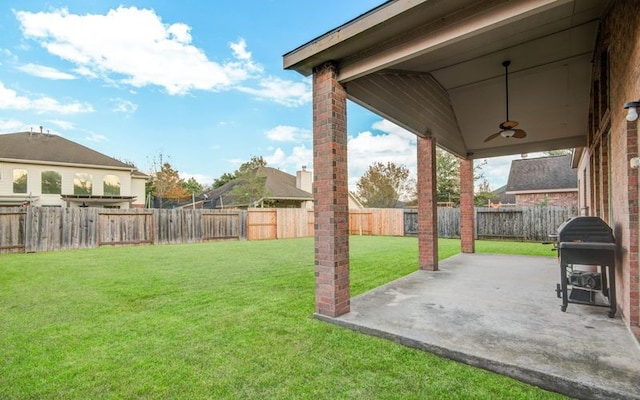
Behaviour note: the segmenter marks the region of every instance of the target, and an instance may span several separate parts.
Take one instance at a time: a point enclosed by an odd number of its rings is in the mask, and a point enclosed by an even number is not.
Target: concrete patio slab
[[[382,337],[452,359],[500,373],[543,388],[579,398],[608,399],[640,399],[640,346],[618,314],[613,320],[607,317],[607,308],[570,304],[565,312],[560,311],[561,301],[556,295],[555,289],[560,277],[560,269],[556,258],[479,254],[460,254],[440,262],[440,272],[419,271],[351,299],[351,312],[335,319],[316,314],[317,318],[369,334]]]

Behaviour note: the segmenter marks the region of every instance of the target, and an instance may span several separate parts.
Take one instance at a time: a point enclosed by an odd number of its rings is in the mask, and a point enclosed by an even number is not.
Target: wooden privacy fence
[[[95,208],[48,208],[31,207],[23,209],[0,208],[0,253],[19,252],[37,252],[69,249],[90,248],[106,245],[126,245],[188,243],[213,240],[240,239],[246,238],[246,211],[232,210],[146,209],[136,209],[122,210]]]
[[[139,209],[122,210],[94,208],[43,208],[31,207],[24,209],[0,208],[0,253],[19,252],[34,252],[97,247],[107,245],[131,245],[193,243],[215,240],[240,239],[257,240],[308,237],[314,235],[314,214],[312,210],[287,208],[255,208],[247,210]],[[546,241],[567,218],[577,215],[577,207],[518,207],[497,209],[487,208],[476,208],[475,217],[476,238],[481,239],[499,238],[532,241]],[[417,210],[389,209],[351,210],[349,217],[349,233],[356,235],[377,235],[404,236],[418,235]],[[438,208],[438,236],[445,238],[460,238],[459,208]]]
[[[556,233],[558,226],[568,218],[578,215],[577,207],[549,206],[551,207],[534,206],[534,207],[476,208],[475,213],[475,239],[500,239],[534,241],[544,241],[549,240],[549,235]],[[459,208],[438,208],[438,236],[444,238],[460,238]],[[405,210],[404,220],[405,224],[405,235],[417,235],[417,210]]]
[[[314,214],[313,210],[294,208],[250,208],[247,212],[247,240],[258,240],[281,239],[313,236],[314,232]]]

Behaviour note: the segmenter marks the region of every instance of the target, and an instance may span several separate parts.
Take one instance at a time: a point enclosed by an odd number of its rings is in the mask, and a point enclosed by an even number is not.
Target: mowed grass
[[[559,396],[493,373],[446,360],[384,340],[364,335],[313,319],[314,303],[313,242],[311,238],[257,242],[224,242],[188,245],[127,247],[29,254],[0,255],[0,399],[172,399],[176,398],[247,399],[491,399],[502,398],[545,399]],[[417,269],[417,242],[416,238],[352,237],[350,257],[352,296],[412,272]],[[551,255],[547,247],[538,244],[478,242],[478,251],[492,251],[492,245],[530,255],[543,248],[542,255]],[[440,240],[440,258],[459,252],[458,240]]]

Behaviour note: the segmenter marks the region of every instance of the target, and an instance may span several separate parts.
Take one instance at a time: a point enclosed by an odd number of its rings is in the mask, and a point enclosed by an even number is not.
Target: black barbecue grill
[[[580,216],[566,220],[557,230],[557,245],[559,261],[561,269],[561,283],[557,285],[557,295],[563,299],[562,312],[566,311],[568,303],[584,304],[605,307],[609,308],[608,317],[614,318],[616,311],[615,276],[615,240],[611,229],[600,217],[588,216]],[[588,266],[595,266],[595,271],[589,270]]]

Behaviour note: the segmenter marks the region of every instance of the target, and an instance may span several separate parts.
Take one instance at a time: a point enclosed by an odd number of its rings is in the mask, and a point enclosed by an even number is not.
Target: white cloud
[[[285,142],[293,142],[310,141],[312,138],[312,133],[308,130],[292,126],[283,125],[279,125],[266,132],[267,138],[274,141]]]
[[[349,177],[351,191],[355,189],[355,184],[373,162],[380,162],[384,163],[391,162],[405,166],[410,170],[413,176],[415,176],[417,165],[416,145],[417,143],[415,135],[386,120],[382,120],[372,124],[372,129],[379,132],[374,133],[370,131],[361,132],[354,137],[349,137],[348,142],[348,155]]]
[[[18,58],[11,51],[7,49],[0,49],[0,60],[5,59],[3,60],[7,61],[12,64],[16,64],[18,62]],[[2,61],[1,63],[0,61],[0,65],[3,65]]]
[[[105,141],[108,141],[108,139],[105,135],[94,133],[96,132],[89,132],[89,136],[85,137],[85,140],[92,142],[96,142],[97,143]]]
[[[266,77],[259,82],[259,88],[245,87],[238,87],[238,90],[252,95],[258,99],[270,100],[282,105],[289,107],[297,107],[305,104],[311,101],[311,84],[307,81],[292,81],[286,80],[276,77]]]
[[[115,103],[114,107],[111,111],[117,112],[130,113],[134,113],[137,109],[138,105],[128,100],[123,99],[119,98],[115,98],[110,100],[114,103]]]
[[[84,66],[79,66],[75,68],[74,67],[73,71],[80,75],[84,76],[88,78],[98,78],[98,74],[89,68]]]
[[[68,130],[75,129],[75,124],[71,122],[62,120],[49,120],[45,121],[48,122],[64,130]]]
[[[74,75],[63,72],[53,68],[41,65],[34,64],[28,63],[17,68],[24,72],[34,76],[47,79],[58,80],[72,80],[77,78]]]
[[[237,59],[224,63],[211,62],[202,50],[191,44],[190,27],[182,23],[167,24],[152,10],[121,6],[109,11],[106,15],[94,14],[79,15],[70,13],[67,9],[36,13],[21,11],[15,13],[25,37],[38,41],[49,52],[76,65],[76,71],[85,76],[97,76],[107,80],[113,80],[136,87],[151,85],[162,86],[170,95],[185,94],[192,90],[223,90],[251,77],[262,68],[254,64],[243,40],[230,44]]]
[[[186,172],[179,172],[180,179],[181,178],[185,180],[185,181],[191,179],[189,178],[194,178],[197,182],[204,186],[212,185],[215,179],[215,178],[211,176],[202,174],[193,174]],[[197,192],[196,195],[198,194]]]
[[[251,60],[252,56],[251,52],[247,51],[247,46],[245,41],[242,37],[237,43],[230,43],[230,47],[232,50],[235,57],[240,60]]]
[[[304,145],[294,146],[289,155],[286,154],[285,151],[278,147],[274,150],[272,154],[264,157],[269,167],[277,168],[286,171],[296,171],[304,165],[310,167],[313,161],[313,153],[311,148],[308,148]]]
[[[273,154],[264,157],[265,161],[266,161],[268,166],[276,168],[278,168],[278,166],[282,166],[284,164],[286,159],[286,155],[284,151],[280,148],[276,148]]]
[[[70,114],[92,112],[94,111],[91,105],[84,103],[74,102],[63,104],[52,98],[43,96],[34,98],[18,95],[16,91],[6,88],[2,82],[0,82],[0,109],[27,110],[32,110],[41,113],[52,112],[64,114]]]
[[[12,119],[5,119],[7,120],[0,119],[0,132],[8,133],[12,132],[25,131],[29,129],[25,127],[27,125],[20,121]]]
[[[176,23],[168,27],[167,31],[171,36],[173,38],[178,42],[186,44],[190,43],[192,38],[190,34],[190,29],[191,29],[188,25],[180,23]]]

